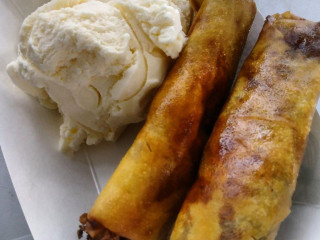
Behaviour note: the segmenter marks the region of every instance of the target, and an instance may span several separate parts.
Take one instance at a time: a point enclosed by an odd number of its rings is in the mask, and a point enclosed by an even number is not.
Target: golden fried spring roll
[[[221,114],[208,141],[200,167],[198,178],[188,195],[178,216],[170,240],[271,240],[275,238],[279,225],[289,215],[291,202],[309,131],[312,118],[320,91],[320,23],[315,23],[296,17],[288,12],[282,15],[276,15],[268,17],[257,44],[242,68],[234,89]]]
[[[209,0],[204,2],[194,21],[188,42],[180,57],[175,63],[163,85],[152,102],[146,122],[134,142],[100,195],[88,215],[83,215],[81,221],[85,226],[81,228],[88,232],[94,239],[101,239],[112,232],[119,236],[123,236],[132,240],[150,240],[163,239],[169,226],[170,220],[176,216],[186,194],[195,179],[198,165],[205,143],[209,136],[213,123],[213,118],[216,118],[229,92],[248,33],[256,12],[256,7],[252,0]],[[111,231],[107,232],[100,229],[102,226]],[[105,239],[116,239],[115,235]]]

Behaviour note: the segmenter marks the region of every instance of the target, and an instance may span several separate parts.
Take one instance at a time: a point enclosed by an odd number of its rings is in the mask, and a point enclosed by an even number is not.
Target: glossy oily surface
[[[191,183],[193,182],[203,147],[215,119],[229,91],[248,33],[256,12],[255,4],[251,0],[235,1],[228,1],[217,0],[204,2],[191,28],[189,40],[181,55],[174,65],[151,105],[146,123],[97,200],[89,214],[89,220],[99,222],[112,231],[131,240],[144,240],[163,239],[169,225],[179,208]]]
[[[199,239],[218,240],[271,240],[275,238],[279,225],[290,214],[291,198],[293,193],[311,125],[311,121],[320,92],[320,58],[319,51],[320,31],[319,24],[298,18],[288,12],[281,15],[277,14],[268,18],[256,46],[246,61],[241,71],[232,94],[219,117],[205,150],[200,169],[198,179],[189,194],[180,212],[170,240],[195,240]]]

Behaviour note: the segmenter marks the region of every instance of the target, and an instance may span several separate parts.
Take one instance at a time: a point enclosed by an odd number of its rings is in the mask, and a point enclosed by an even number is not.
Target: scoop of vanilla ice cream
[[[7,66],[8,73],[16,85],[31,95],[37,97],[42,104],[51,109],[58,108],[63,117],[63,123],[60,128],[60,141],[59,148],[64,151],[76,151],[85,140],[88,145],[94,144],[103,139],[114,141],[128,124],[138,122],[145,118],[146,107],[150,101],[151,93],[160,85],[164,78],[169,64],[169,57],[176,58],[186,42],[186,33],[191,17],[191,12],[188,0],[134,0],[130,1],[120,0],[109,1],[87,0],[54,0],[41,7],[24,20],[20,33],[20,41],[18,47],[18,58]]]
[[[186,31],[186,19],[183,14],[186,9],[179,8],[177,0],[176,5],[173,1],[163,0],[116,0],[115,3],[117,7],[121,9],[121,11],[130,22],[131,25],[135,26],[139,25],[148,37],[155,45],[169,56],[175,58],[178,56],[186,40],[185,32],[182,30],[184,25]],[[190,15],[189,18],[190,23]]]

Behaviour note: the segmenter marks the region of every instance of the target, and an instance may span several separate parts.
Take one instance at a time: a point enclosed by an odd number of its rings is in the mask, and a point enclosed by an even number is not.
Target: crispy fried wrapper
[[[206,147],[200,168],[198,178],[188,195],[178,216],[170,240],[271,240],[275,239],[280,223],[290,214],[291,198],[296,186],[296,182],[313,116],[320,91],[320,23],[316,23],[299,18],[288,12],[281,15],[277,14],[268,17],[256,46],[246,61],[241,71],[232,93],[217,121]]]
[[[80,229],[87,231],[93,239],[115,239],[107,236],[112,232],[119,236],[134,240],[151,240],[164,239],[173,222],[190,187],[195,180],[199,162],[206,142],[210,134],[214,121],[217,117],[228,95],[249,30],[255,16],[256,8],[252,0],[210,0],[204,1],[192,25],[188,42],[153,101],[145,124],[104,189],[101,193]],[[102,226],[109,231],[101,230]],[[97,228],[99,233],[94,233]],[[89,231],[86,226],[90,226]]]

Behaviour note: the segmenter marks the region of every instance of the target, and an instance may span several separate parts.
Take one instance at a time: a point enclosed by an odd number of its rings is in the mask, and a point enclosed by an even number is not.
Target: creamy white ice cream
[[[188,0],[115,0],[109,1],[87,0],[54,0],[43,6],[24,20],[20,33],[18,58],[7,66],[8,73],[16,85],[31,95],[37,97],[42,104],[50,109],[58,108],[63,117],[63,123],[60,128],[60,150],[77,150],[82,142],[86,141],[88,145],[94,144],[103,139],[114,141],[128,124],[138,122],[144,119],[146,107],[150,101],[151,93],[160,85],[164,78],[169,64],[169,57],[176,58],[186,42],[186,33],[190,20],[191,12]]]

